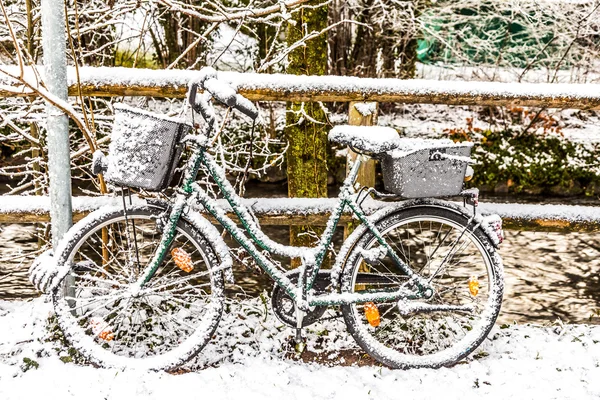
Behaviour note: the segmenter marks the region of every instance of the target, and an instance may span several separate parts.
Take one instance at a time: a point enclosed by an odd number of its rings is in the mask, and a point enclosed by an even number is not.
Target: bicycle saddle
[[[380,155],[394,151],[395,155],[405,154],[424,149],[433,149],[441,147],[464,146],[465,142],[455,144],[452,140],[448,139],[401,138],[395,129],[387,127],[377,126],[362,126],[340,125],[330,130],[328,137],[330,141],[349,146],[353,151],[371,155]]]
[[[339,125],[331,129],[328,135],[328,140],[348,146],[360,153],[375,154],[385,153],[398,147],[398,141],[400,137],[395,129],[389,127],[373,126],[361,126]]]

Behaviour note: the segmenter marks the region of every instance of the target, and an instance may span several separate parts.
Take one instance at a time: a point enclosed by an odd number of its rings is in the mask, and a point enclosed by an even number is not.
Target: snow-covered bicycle
[[[476,213],[477,190],[461,191],[470,158],[470,144],[456,144],[446,140],[404,140],[392,128],[337,126],[328,137],[360,154],[342,185],[337,203],[316,248],[295,247],[278,244],[263,233],[255,217],[238,196],[209,151],[218,133],[213,98],[255,120],[258,114],[254,105],[217,77],[216,71],[205,68],[190,86],[188,102],[206,121],[200,134],[192,134],[193,128],[180,121],[118,105],[108,157],[95,153],[94,169],[115,185],[158,191],[168,187],[185,142],[192,150],[186,164],[181,185],[169,201],[123,199],[123,206],[102,208],[76,223],[60,243],[54,258],[55,268],[36,273],[38,282],[43,274],[51,290],[58,322],[68,341],[92,362],[104,366],[122,366],[172,370],[197,354],[211,340],[224,309],[224,283],[233,280],[232,258],[220,232],[201,213],[210,213],[276,283],[272,298],[273,309],[282,322],[296,329],[297,338],[301,339],[301,329],[319,320],[329,306],[341,309],[347,328],[361,348],[381,363],[394,368],[451,366],[472,352],[488,336],[500,310],[503,291],[503,266],[496,250],[502,239],[501,220],[496,216],[484,218]],[[341,215],[347,208],[361,224],[345,239],[331,270],[320,270]],[[386,193],[353,186],[361,164],[369,156],[381,158]],[[239,228],[213,198],[195,180],[201,165],[213,179],[243,227]],[[362,203],[369,197],[404,199],[393,203],[369,216],[363,211]],[[302,266],[286,272],[268,254],[301,259]],[[463,196],[463,204],[431,198],[455,195]],[[198,87],[205,91],[197,96]]]

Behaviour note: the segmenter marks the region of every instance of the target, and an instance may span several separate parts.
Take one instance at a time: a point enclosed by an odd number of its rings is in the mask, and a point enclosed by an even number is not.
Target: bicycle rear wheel
[[[54,305],[59,325],[72,345],[94,364],[111,367],[131,367],[158,370],[175,368],[196,355],[209,341],[219,322],[224,303],[222,271],[213,271],[219,264],[219,258],[207,239],[189,223],[182,219],[178,222],[171,249],[178,248],[179,255],[187,259],[186,270],[177,266],[170,251],[152,278],[138,294],[129,289],[152,258],[161,238],[161,227],[158,216],[162,210],[143,206],[129,209],[126,217],[122,209],[116,208],[100,214],[90,214],[71,229],[69,241],[57,258],[62,264],[67,263],[71,266],[70,272],[53,293]]]
[[[490,241],[481,228],[467,227],[468,219],[454,210],[431,206],[421,206],[399,211],[383,218],[375,224],[386,241],[403,261],[416,273],[431,282],[435,292],[432,298],[415,301],[383,302],[368,304],[352,304],[341,307],[347,327],[359,345],[376,360],[392,368],[430,367],[451,366],[472,352],[485,338],[493,326],[500,310],[503,290],[501,261]],[[379,244],[371,232],[367,232],[356,243],[348,256],[341,278],[342,293],[356,293],[388,291],[411,287],[410,281],[388,255],[376,256]],[[435,309],[437,305],[470,308],[470,312]],[[370,316],[371,322],[367,318],[367,309],[379,315],[379,324]]]

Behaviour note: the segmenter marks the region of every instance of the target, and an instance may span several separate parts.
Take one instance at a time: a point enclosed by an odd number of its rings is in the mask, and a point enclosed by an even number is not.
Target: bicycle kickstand
[[[298,287],[302,289],[301,292],[301,299],[297,302],[296,307],[296,324],[295,347],[298,354],[302,353],[305,347],[305,343],[302,334],[303,320],[305,316],[308,307],[307,298],[307,294],[305,286],[309,268],[304,264],[302,271],[299,276]]]
[[[302,327],[303,321],[305,314],[298,306],[296,309],[296,317],[297,321],[295,339],[295,349],[298,354],[303,352],[306,345],[305,341],[302,334]]]

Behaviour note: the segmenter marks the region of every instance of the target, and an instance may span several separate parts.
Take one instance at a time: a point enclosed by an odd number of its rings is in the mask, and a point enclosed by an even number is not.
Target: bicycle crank
[[[297,319],[296,306],[294,300],[279,286],[275,285],[272,293],[271,300],[273,310],[278,319],[283,323],[293,328],[297,328]],[[302,321],[302,328],[311,325],[319,320],[327,309],[327,306],[315,306],[312,310],[308,310],[304,315]],[[318,294],[325,293],[327,288],[330,284],[330,270],[320,270],[312,289]],[[298,280],[299,271],[293,270],[286,274],[292,283],[296,284]]]

